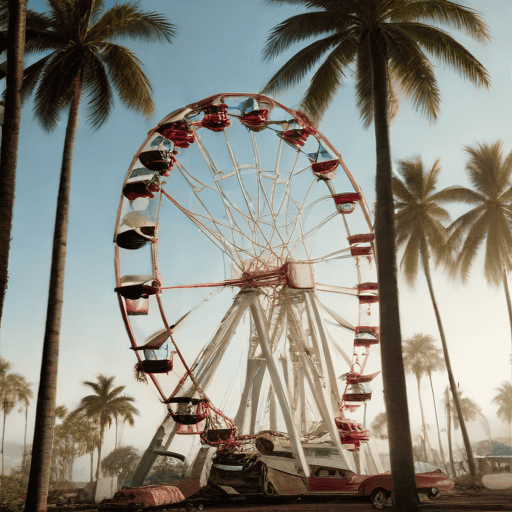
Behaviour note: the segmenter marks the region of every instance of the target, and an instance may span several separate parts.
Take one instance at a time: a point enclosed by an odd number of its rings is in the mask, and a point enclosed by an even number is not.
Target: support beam
[[[340,399],[337,382],[332,359],[327,340],[327,337],[324,324],[314,297],[312,290],[305,290],[304,295],[307,315],[313,340],[316,342],[322,368],[328,379],[329,386],[328,391],[333,411],[338,409]]]
[[[269,341],[267,322],[258,296],[254,293],[254,297],[250,307],[255,326],[257,330],[263,354],[266,360],[270,376],[284,419],[293,450],[302,468],[305,477],[309,477],[310,471],[301,444],[299,433],[294,423],[287,397],[278,372],[273,356]]]

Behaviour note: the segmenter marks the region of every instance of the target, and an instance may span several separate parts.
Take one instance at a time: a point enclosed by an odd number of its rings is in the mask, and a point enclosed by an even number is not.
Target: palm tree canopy
[[[490,402],[498,406],[497,414],[499,418],[505,420],[509,425],[512,421],[512,383],[509,381],[503,381],[499,387],[495,388],[496,394]]]
[[[471,398],[462,396],[463,391],[457,391],[464,421],[473,421],[479,418],[484,417],[480,406]],[[444,403],[450,407],[451,414],[453,418],[455,429],[459,429],[460,423],[454,402],[452,397],[448,404]]]
[[[93,390],[94,394],[88,395],[82,398],[78,408],[71,414],[76,415],[84,414],[87,418],[94,418],[99,420],[100,426],[104,427],[106,426],[110,427],[116,416],[125,416],[128,412],[132,416],[138,414],[138,410],[130,403],[135,399],[130,396],[121,396],[122,391],[126,388],[123,386],[113,387],[114,376],[109,377],[99,374],[97,377],[97,382],[85,381],[84,384]]]
[[[385,412],[379,412],[375,417],[370,426],[371,431],[374,436],[378,439],[388,439],[387,426],[387,420]]]
[[[10,373],[0,379],[0,391],[1,401],[0,406],[5,414],[9,414],[18,402],[23,401],[26,394],[27,386],[26,380],[22,375],[14,373]]]
[[[46,14],[30,13],[27,17],[27,25],[35,30],[35,35],[26,44],[25,53],[29,55],[35,52],[47,55],[25,69],[22,93],[24,99],[36,88],[34,112],[44,129],[51,131],[56,127],[60,114],[71,102],[77,81],[81,82],[89,100],[87,105],[88,119],[95,130],[108,119],[114,100],[113,89],[124,105],[149,117],[155,111],[151,96],[152,88],[135,54],[114,41],[127,38],[145,41],[171,42],[175,34],[175,26],[158,13],[141,11],[135,3],[116,5],[104,12],[104,0],[48,0],[49,10]]]
[[[32,383],[26,382],[24,377],[19,383],[18,389],[17,391],[17,395],[19,402],[23,402],[23,403],[27,408],[30,404],[30,400],[34,395],[32,388],[31,390]]]
[[[458,186],[446,189],[445,199],[474,206],[471,210],[457,218],[449,228],[452,233],[452,242],[460,245],[460,251],[456,260],[457,268],[464,280],[466,280],[481,245],[485,242],[484,274],[490,283],[499,284],[503,278],[503,271],[512,272],[512,182],[512,151],[508,155],[504,154],[502,140],[492,144],[480,143],[473,147],[467,145],[465,149],[469,157],[465,168],[474,189]]]
[[[424,265],[430,254],[434,256],[436,262],[450,263],[449,233],[442,223],[450,221],[450,214],[438,203],[448,200],[446,190],[436,191],[437,180],[441,170],[440,161],[436,160],[432,167],[426,172],[420,157],[415,157],[398,161],[398,171],[401,177],[393,176],[393,192],[395,199],[395,225],[397,248],[405,247],[401,263],[407,282],[412,283],[417,277],[420,259]]]
[[[11,368],[11,363],[4,359],[5,358],[0,357],[0,378],[1,378],[5,376],[7,371]]]
[[[409,338],[404,339],[402,347],[404,366],[407,372],[412,373],[419,381],[423,375],[430,375],[434,372],[440,371],[444,369],[445,365],[441,350],[435,345],[436,341],[434,336],[418,333]]]
[[[433,121],[439,113],[440,95],[433,65],[427,56],[433,57],[442,64],[453,68],[466,79],[478,86],[489,87],[489,75],[481,63],[448,33],[430,24],[445,25],[481,42],[490,39],[487,26],[481,16],[474,10],[463,6],[457,1],[441,0],[346,0],[342,2],[335,0],[265,0],[270,4],[292,4],[306,7],[308,11],[292,17],[278,24],[270,33],[264,49],[264,57],[271,60],[295,44],[315,39],[293,56],[266,84],[262,93],[274,93],[297,84],[317,65],[316,71],[302,100],[301,106],[315,121],[319,121],[343,82],[347,72],[353,71],[358,109],[366,128],[373,120],[373,94],[370,38],[374,36],[378,40],[387,61],[390,83],[388,94],[391,112],[397,108],[396,90],[413,101],[413,107]]]

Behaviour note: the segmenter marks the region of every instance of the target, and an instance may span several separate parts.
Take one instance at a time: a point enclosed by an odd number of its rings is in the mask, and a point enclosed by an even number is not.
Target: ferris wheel
[[[195,435],[203,444],[236,447],[255,440],[261,430],[287,436],[294,455],[308,475],[308,467],[302,446],[312,439],[327,439],[352,466],[352,453],[370,439],[363,415],[371,395],[370,383],[379,372],[369,350],[379,342],[377,285],[372,224],[363,193],[336,150],[302,113],[259,94],[228,93],[215,95],[170,113],[150,132],[135,155],[124,180],[115,229],[116,292],[140,376],[153,383],[174,424],[173,435]]]

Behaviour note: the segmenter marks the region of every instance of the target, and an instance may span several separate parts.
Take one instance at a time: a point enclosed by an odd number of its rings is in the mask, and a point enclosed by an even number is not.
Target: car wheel
[[[434,487],[435,488],[431,488],[427,493],[428,498],[435,498],[439,496],[440,494],[440,493],[439,489]]]
[[[268,496],[274,496],[278,494],[278,493],[273,484],[273,483],[267,480],[264,485],[264,494]]]
[[[371,502],[375,508],[380,509],[384,508],[386,504],[389,494],[385,489],[379,488],[380,489],[375,489],[371,494],[370,496]]]

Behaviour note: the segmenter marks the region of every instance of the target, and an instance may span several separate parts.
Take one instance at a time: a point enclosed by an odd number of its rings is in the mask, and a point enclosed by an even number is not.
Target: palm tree
[[[6,419],[20,400],[20,391],[26,384],[24,377],[15,373],[10,373],[2,377],[0,381],[0,395],[1,399],[0,406],[3,412],[3,419],[1,448],[2,458],[2,477],[4,474],[4,445],[5,435]]]
[[[127,423],[131,426],[134,426],[135,422],[134,415],[138,414],[137,410],[129,403],[125,403],[123,407],[120,407],[119,412],[115,414],[115,442],[114,447],[117,448],[121,445],[121,436],[124,425]],[[120,418],[122,419],[121,428],[121,432],[118,440],[118,419]]]
[[[386,414],[383,412],[379,412],[375,417],[370,426],[371,431],[373,436],[374,436],[378,439],[388,439],[387,427]]]
[[[149,117],[154,111],[150,83],[142,71],[140,62],[130,50],[112,41],[121,37],[148,41],[171,42],[175,32],[173,25],[162,16],[153,12],[142,12],[135,4],[118,4],[105,11],[103,0],[48,0],[48,13],[41,15],[40,25],[43,27],[32,41],[30,50],[48,53],[25,70],[22,92],[25,97],[35,89],[35,115],[45,130],[53,131],[62,112],[67,111],[68,115],[58,196],[46,324],[38,399],[31,471],[26,504],[28,510],[46,510],[46,504],[53,431],[53,410],[55,403],[61,318],[62,312],[72,159],[82,93],[86,93],[89,99],[87,106],[89,114],[88,119],[95,130],[107,120],[113,105],[114,90],[124,105]]]
[[[486,24],[477,12],[449,0],[267,0],[268,4],[302,4],[309,11],[289,18],[275,27],[270,34],[264,50],[265,58],[275,58],[295,43],[317,38],[287,62],[269,81],[262,92],[273,93],[298,83],[323,58],[300,105],[315,121],[319,120],[343,82],[344,73],[353,64],[357,103],[365,127],[374,123],[377,155],[376,178],[377,197],[375,230],[378,255],[377,261],[381,315],[380,322],[383,381],[389,425],[390,450],[396,509],[409,511],[418,508],[418,498],[415,489],[412,449],[406,395],[405,375],[403,369],[398,301],[392,182],[392,165],[389,128],[389,118],[397,102],[393,91],[398,86],[405,95],[412,99],[413,105],[433,121],[439,112],[440,95],[433,67],[425,52],[453,68],[476,85],[488,87],[489,77],[483,65],[450,35],[429,23],[448,25],[479,41],[484,41],[489,38]]]
[[[508,381],[503,381],[499,387],[495,388],[496,394],[490,402],[498,406],[497,416],[501,419],[507,422],[509,426],[509,444],[512,444],[512,383]]]
[[[138,414],[138,410],[132,405],[134,398],[129,396],[120,396],[121,392],[126,388],[122,386],[113,387],[114,376],[108,378],[100,373],[97,377],[97,382],[85,381],[84,384],[93,390],[94,394],[83,397],[77,409],[73,412],[71,416],[78,416],[82,415],[88,418],[97,420],[99,424],[99,441],[97,446],[98,454],[98,459],[96,473],[96,480],[99,476],[101,457],[101,453],[104,437],[105,429],[111,426],[114,419],[118,416],[132,416]]]
[[[436,191],[437,180],[441,171],[440,161],[436,160],[431,168],[426,172],[420,157],[415,157],[398,161],[398,171],[400,176],[393,176],[393,187],[396,208],[395,225],[398,248],[404,248],[401,266],[407,281],[411,284],[416,280],[420,266],[424,272],[438,326],[447,371],[453,398],[456,405],[458,400],[457,389],[451,365],[444,329],[433,286],[430,267],[431,256],[436,264],[443,262],[452,272],[449,233],[442,223],[450,220],[450,215],[439,203],[449,201],[452,196],[451,189]],[[471,473],[476,475],[470,442],[466,427],[462,421],[461,429]],[[439,424],[437,420],[438,436],[441,456],[444,464],[444,454],[440,437]],[[459,409],[459,416],[463,413]],[[439,371],[440,367],[433,371]]]
[[[28,415],[28,409],[30,405],[30,399],[32,399],[34,395],[33,390],[29,387],[33,384],[27,382],[23,379],[18,390],[18,400],[23,403],[24,407],[25,417],[24,438],[23,451],[22,467],[24,467],[24,463],[27,453],[27,437]]]
[[[476,418],[484,416],[480,407],[472,398],[462,396],[462,391],[457,391],[457,403],[453,398],[453,394],[450,399],[447,387],[445,395],[445,405],[447,413],[447,431],[450,459],[450,464],[454,478],[456,475],[453,454],[451,434],[451,419],[453,416],[453,425],[456,430],[468,421],[474,421]],[[456,405],[458,403],[462,413],[460,415]],[[468,454],[466,449],[466,451],[466,457]]]
[[[21,88],[23,73],[23,61],[25,41],[25,29],[27,0],[8,0],[8,9],[7,70],[4,121],[2,129],[0,160],[0,196],[2,200],[0,204],[0,326],[2,317],[4,300],[7,288],[9,251],[10,245],[14,204],[18,145],[21,116]],[[2,6],[4,17],[7,13],[5,1]]]
[[[419,333],[409,338],[405,339],[403,343],[403,359],[406,372],[412,373],[416,378],[421,417],[426,450],[433,454],[425,422],[425,418],[421,394],[421,381],[422,377],[443,367],[443,361],[439,354],[439,349],[434,345],[435,340],[432,336]]]
[[[507,278],[512,268],[512,185],[512,152],[504,156],[502,140],[492,144],[482,143],[474,147],[466,146],[465,150],[469,157],[465,167],[474,189],[459,186],[449,187],[449,200],[466,203],[473,206],[471,210],[457,218],[450,227],[453,241],[462,244],[456,261],[457,269],[465,282],[480,247],[485,242],[484,274],[488,282],[493,285],[503,283],[507,304],[512,335],[512,308]]]

